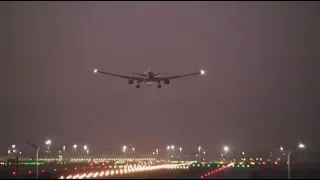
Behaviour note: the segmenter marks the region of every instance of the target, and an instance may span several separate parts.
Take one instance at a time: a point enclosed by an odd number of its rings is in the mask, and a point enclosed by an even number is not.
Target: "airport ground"
[[[133,179],[131,178],[140,179],[157,179],[161,178],[168,179],[287,179],[288,176],[286,164],[267,164],[263,166],[237,166],[225,168],[214,166],[189,166],[189,168],[159,169],[161,170],[143,171],[134,173],[120,174],[113,176],[104,176],[99,178]],[[67,172],[62,172],[65,174],[78,172],[79,174],[89,172],[84,168],[89,166],[86,164],[70,164],[62,165],[50,164],[52,165],[41,166],[39,174],[39,178],[46,179],[55,179],[60,177],[61,171],[55,171],[55,169],[63,169],[68,168]],[[292,164],[291,173],[291,179],[316,179],[320,178],[320,163],[298,163]],[[31,179],[35,177],[34,170],[34,167],[30,168],[34,171],[28,174],[30,167],[20,167],[18,172],[15,176],[11,173],[16,169],[7,169],[2,167],[1,169],[0,178],[19,179]],[[92,172],[107,171],[103,168],[97,166],[89,169]],[[76,165],[77,170],[73,169]],[[47,171],[42,172],[43,168]]]

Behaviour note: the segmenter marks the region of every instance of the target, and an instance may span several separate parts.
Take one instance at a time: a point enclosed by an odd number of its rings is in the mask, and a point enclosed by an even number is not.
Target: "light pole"
[[[38,160],[39,158],[39,154],[40,146],[36,144],[29,143],[27,142],[28,145],[36,149],[36,177],[38,180],[39,172],[39,164]]]
[[[201,162],[201,155],[200,157],[201,153],[201,146],[198,147],[198,153],[199,151],[198,155],[199,153],[199,158]]]
[[[170,158],[170,154],[169,152],[170,150],[170,146],[168,144],[167,148],[168,160],[169,162]]]
[[[50,146],[52,142],[51,140],[47,140],[45,143],[45,145],[48,147],[46,147],[48,154],[50,151]]]
[[[290,167],[291,169],[290,164],[291,164],[290,159],[292,150],[289,150],[287,154],[287,163],[288,175],[288,179],[291,179],[291,174],[290,169],[291,171]],[[298,148],[303,149],[305,148],[305,145],[301,143],[298,145]],[[284,151],[284,149],[281,145],[280,150],[283,151]]]
[[[127,146],[125,144],[122,149],[123,153],[125,153],[127,148]]]
[[[158,158],[159,152],[159,151],[160,150],[156,149],[156,154]]]
[[[245,157],[245,152],[242,152],[241,155],[241,161],[244,161]]]
[[[74,151],[76,151],[78,146],[79,145],[75,144],[73,146]]]
[[[12,153],[15,154],[18,152],[15,144],[12,144],[11,148],[12,146]],[[7,151],[9,152],[11,151]],[[9,153],[9,154],[10,154],[11,153]]]
[[[39,174],[39,152],[40,148],[38,145],[36,152],[36,177],[38,180]]]
[[[175,154],[175,150],[174,152],[175,146],[173,145],[171,145],[172,155],[171,153],[171,158],[174,158]]]
[[[182,159],[182,147],[179,148],[180,153],[179,157],[180,155],[180,159]]]
[[[229,147],[228,146],[224,146],[224,151],[225,161],[227,161],[227,156],[226,155],[229,150]]]
[[[88,145],[84,145],[83,148],[85,154],[87,155],[88,153]]]

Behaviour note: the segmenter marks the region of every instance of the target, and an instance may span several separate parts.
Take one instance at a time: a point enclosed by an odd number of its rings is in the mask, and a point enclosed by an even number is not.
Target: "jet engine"
[[[134,82],[133,79],[129,78],[128,80],[128,84],[132,84]]]
[[[170,80],[166,79],[165,81],[164,79],[164,84],[170,84]]]

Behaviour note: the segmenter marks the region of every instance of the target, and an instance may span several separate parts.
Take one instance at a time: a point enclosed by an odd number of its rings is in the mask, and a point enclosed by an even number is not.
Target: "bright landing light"
[[[204,69],[203,71],[202,69],[200,72],[201,75],[204,75],[205,73]]]
[[[99,71],[96,69],[94,69],[93,72],[96,73]]]

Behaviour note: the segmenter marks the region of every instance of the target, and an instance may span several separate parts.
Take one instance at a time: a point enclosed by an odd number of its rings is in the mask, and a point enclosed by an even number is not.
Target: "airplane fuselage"
[[[161,83],[159,82],[161,81],[157,78],[155,76],[152,72],[148,72],[146,76],[142,82],[148,83],[146,84],[149,85],[153,82]]]

